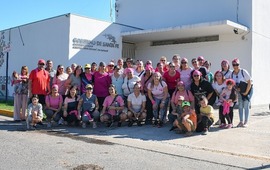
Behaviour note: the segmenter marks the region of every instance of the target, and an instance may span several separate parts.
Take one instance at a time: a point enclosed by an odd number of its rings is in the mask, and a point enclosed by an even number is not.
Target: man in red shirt
[[[38,67],[35,69],[31,71],[29,78],[29,98],[31,98],[34,94],[38,95],[39,99],[39,103],[40,103],[43,105],[45,105],[45,97],[50,91],[50,77],[48,72],[44,69],[45,67],[45,60],[41,59],[38,62]]]

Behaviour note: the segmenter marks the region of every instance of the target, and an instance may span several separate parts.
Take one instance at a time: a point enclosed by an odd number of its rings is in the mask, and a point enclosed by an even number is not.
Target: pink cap
[[[182,57],[181,62],[183,61],[188,62],[188,59],[187,58],[183,58]]]
[[[45,64],[46,63],[45,60],[41,59],[39,61],[38,59],[38,64]]]
[[[226,85],[231,84],[234,86],[235,85],[235,81],[232,79],[227,79],[226,81]]]
[[[126,75],[128,72],[134,73],[133,72],[135,71],[131,68],[126,68],[124,72],[125,72]]]
[[[177,84],[177,86],[181,86],[179,85],[185,86],[185,85],[183,81],[179,81]]]
[[[240,60],[237,58],[236,58],[231,62],[234,63],[240,64]]]
[[[229,63],[229,61],[227,60],[222,60],[221,64],[224,63],[230,64]]]
[[[205,60],[203,56],[198,56],[197,60]]]
[[[153,71],[153,67],[150,65],[146,65],[145,68],[145,70],[148,70]]]
[[[196,70],[195,70],[192,75],[192,76],[197,75],[201,76],[202,74],[200,71]]]
[[[59,88],[57,84],[53,84],[55,85],[52,85],[52,90],[54,88],[58,90],[58,88]]]

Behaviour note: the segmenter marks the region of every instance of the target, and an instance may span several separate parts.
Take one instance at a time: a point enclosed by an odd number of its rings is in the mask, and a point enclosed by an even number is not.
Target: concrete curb
[[[2,109],[0,109],[0,115],[11,117],[13,117],[13,111],[6,110]]]

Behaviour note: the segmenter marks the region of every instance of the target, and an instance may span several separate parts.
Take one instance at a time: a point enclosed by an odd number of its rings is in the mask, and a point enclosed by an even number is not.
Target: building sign
[[[116,39],[113,35],[109,34],[104,34],[103,36],[108,40],[106,41],[88,40],[87,39],[75,38],[73,39],[73,43],[72,48],[75,49],[83,49],[97,51],[104,52],[108,52],[110,48],[111,49],[119,49],[119,43],[117,43]]]

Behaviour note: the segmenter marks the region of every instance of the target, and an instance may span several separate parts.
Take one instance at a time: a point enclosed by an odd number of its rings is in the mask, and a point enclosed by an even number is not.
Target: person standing
[[[53,69],[53,61],[51,60],[47,60],[46,65],[46,66],[45,70],[48,71],[48,72],[50,76],[50,87],[52,87],[53,83],[52,85],[53,79],[54,78],[56,74],[56,70]]]
[[[247,71],[247,70],[240,68],[240,61],[239,59],[235,59],[232,61],[233,69],[233,74],[232,72],[231,77],[235,82],[237,87],[238,95],[239,115],[240,121],[237,127],[247,127],[248,125],[249,112],[250,100],[252,96],[253,93],[251,76],[250,75]],[[245,119],[243,122],[243,114],[245,111]]]
[[[15,87],[14,92],[15,93],[14,96],[14,120],[16,121],[25,120],[26,111],[27,107],[28,89],[28,81],[29,77],[28,72],[28,67],[26,66],[22,66],[21,71],[21,73],[14,82]]]
[[[66,80],[67,80],[69,75],[68,74],[64,72],[64,66],[62,65],[58,65],[56,74],[54,78],[53,79],[53,86],[54,84],[58,85],[59,89],[58,91],[60,95],[61,94],[64,101],[65,98],[65,94],[66,96],[67,90],[65,84]]]
[[[31,97],[35,94],[38,95],[39,101],[42,105],[45,105],[45,97],[50,91],[50,78],[49,74],[44,68],[45,64],[45,60],[41,59],[38,62],[38,67],[35,69],[31,71],[29,78],[29,82],[28,86],[29,90],[29,98],[33,98]]]

